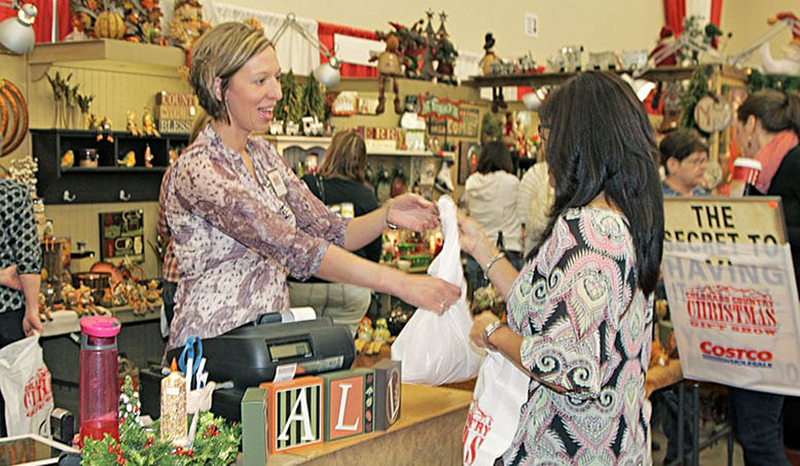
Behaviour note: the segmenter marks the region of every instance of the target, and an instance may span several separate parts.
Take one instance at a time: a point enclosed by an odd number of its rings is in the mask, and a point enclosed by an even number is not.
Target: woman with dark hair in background
[[[663,241],[663,204],[657,168],[658,155],[652,127],[643,107],[629,86],[614,75],[590,71],[576,76],[549,96],[540,111],[555,199],[544,241],[519,274],[468,216],[460,219],[462,249],[474,257],[500,292],[507,297],[507,325],[489,311],[476,316],[470,337],[476,345],[498,351],[530,375],[529,399],[521,408],[520,422],[514,440],[499,462],[523,465],[530,461],[551,464],[650,464],[650,405],[645,396],[645,375],[650,357],[654,291],[658,279]]]
[[[379,208],[378,200],[373,189],[367,186],[365,179],[367,152],[363,138],[353,130],[344,130],[336,133],[333,137],[320,167],[318,175],[308,174],[303,177],[311,192],[335,213],[344,218],[357,218]],[[289,279],[289,286],[291,305],[295,307],[309,306],[314,308],[317,316],[331,316],[335,323],[348,325],[354,336],[359,322],[368,310],[371,300],[371,291],[363,287],[341,283],[332,283],[312,276],[305,283]],[[353,253],[374,263],[379,261],[381,250],[381,236]]]
[[[708,193],[701,188],[708,163],[708,147],[696,130],[682,128],[669,133],[660,143],[659,149],[666,176],[662,183],[662,189],[664,196],[702,196]]]
[[[504,252],[515,268],[520,269],[522,265],[522,228],[517,210],[517,193],[520,181],[515,175],[510,153],[501,141],[494,141],[483,145],[478,162],[477,171],[466,180],[465,189],[468,210],[470,217],[474,219],[493,243],[497,244],[498,236],[502,235]],[[478,263],[469,256],[466,269],[471,291],[488,284]]]
[[[756,184],[757,190],[766,195],[781,197],[789,242],[797,280],[800,257],[800,184],[800,148],[797,143],[800,132],[800,95],[793,93],[787,94],[772,90],[763,90],[750,95],[739,107],[737,113],[737,141],[743,156],[754,158],[761,163],[762,169]],[[779,466],[790,464],[784,451],[782,417],[785,396],[730,387],[728,387],[732,422],[737,439],[742,446],[746,464]]]

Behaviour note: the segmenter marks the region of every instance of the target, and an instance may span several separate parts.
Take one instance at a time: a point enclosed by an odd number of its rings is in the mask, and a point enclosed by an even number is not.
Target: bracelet
[[[384,216],[384,222],[387,227],[392,230],[397,230],[398,226],[390,221],[389,220],[389,211],[393,203],[393,199],[386,203],[386,208]]]
[[[496,347],[490,343],[489,339],[492,334],[501,327],[505,325],[502,321],[498,319],[485,327],[484,332],[484,341],[487,347],[496,350]]]
[[[495,256],[488,262],[484,268],[484,279],[488,279],[488,275],[489,271],[494,264],[501,259],[505,257],[505,253],[504,252],[500,252]]]

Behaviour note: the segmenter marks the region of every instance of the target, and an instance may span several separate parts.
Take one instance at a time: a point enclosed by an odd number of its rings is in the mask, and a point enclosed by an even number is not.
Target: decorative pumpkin
[[[123,19],[120,15],[112,12],[105,11],[98,15],[95,24],[94,31],[98,38],[123,39],[126,30]]]

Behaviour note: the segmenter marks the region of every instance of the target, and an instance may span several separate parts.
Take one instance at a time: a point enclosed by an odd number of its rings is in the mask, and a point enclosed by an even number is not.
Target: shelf
[[[124,71],[141,72],[143,68],[157,69],[162,71],[167,70],[174,75],[176,69],[186,64],[186,57],[184,51],[176,47],[169,47],[129,42],[121,40],[103,39],[92,40],[36,44],[33,51],[28,55],[28,63],[35,75],[43,75],[51,65],[59,63],[68,63],[72,66],[85,66],[96,67],[100,61],[104,68],[111,68]]]
[[[96,172],[115,173],[124,173],[128,172],[135,173],[156,173],[163,174],[167,167],[99,167],[61,167],[60,169],[61,173],[92,173]]]
[[[504,75],[474,76],[463,84],[483,87],[521,86],[536,87],[560,84],[576,75],[576,72],[554,73],[548,73],[521,75]],[[690,79],[696,67],[665,66],[650,69],[637,78],[658,82],[663,81],[676,81]],[[709,65],[721,71],[722,76],[741,81],[746,81],[747,77],[745,72],[739,69],[725,65]],[[628,70],[610,70],[619,74],[632,72]]]
[[[390,156],[413,157],[437,157],[437,155],[430,151],[419,151],[397,150],[390,150],[387,149],[383,150],[369,150],[368,153],[369,156]]]

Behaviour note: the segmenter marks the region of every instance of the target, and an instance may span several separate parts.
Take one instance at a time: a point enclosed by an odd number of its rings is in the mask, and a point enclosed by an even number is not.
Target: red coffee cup
[[[761,163],[755,159],[744,157],[739,157],[734,160],[733,176],[731,184],[730,197],[740,197],[748,195],[756,191],[755,185],[762,169]]]

